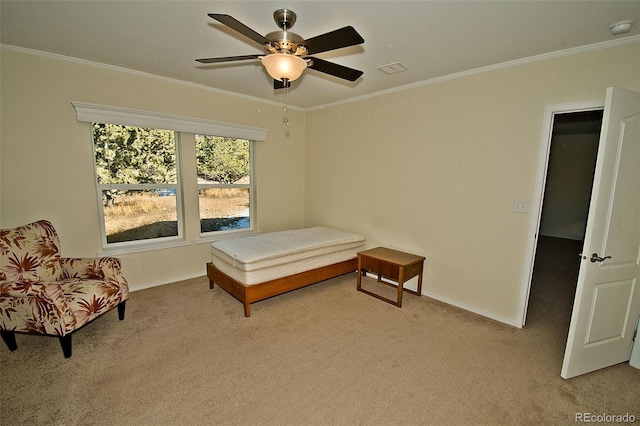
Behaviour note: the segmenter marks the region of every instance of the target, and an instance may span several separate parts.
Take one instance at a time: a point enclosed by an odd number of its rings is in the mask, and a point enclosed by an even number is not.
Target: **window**
[[[176,136],[174,131],[100,123],[93,123],[93,136],[95,165],[98,193],[103,221],[103,234],[106,244],[110,244],[169,237],[177,237],[181,235],[179,192],[178,178],[179,174],[177,157]]]
[[[228,230],[247,229],[251,227],[251,210],[253,193],[252,186],[253,181],[252,174],[251,159],[252,145],[250,141],[246,140],[205,135],[196,135],[195,142],[196,148],[200,229],[202,234]]]
[[[90,123],[94,152],[94,160],[103,245],[110,253],[126,253],[178,245],[187,245],[206,237],[248,233],[255,230],[256,205],[255,200],[254,151],[255,141],[266,141],[266,129],[195,118],[115,107],[73,102],[79,122]],[[188,167],[180,168],[183,161]]]

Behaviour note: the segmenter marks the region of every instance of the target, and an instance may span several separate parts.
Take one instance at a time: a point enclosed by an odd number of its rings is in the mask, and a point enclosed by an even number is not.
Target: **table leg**
[[[404,282],[404,268],[401,267],[399,270],[398,291],[397,306],[400,307],[402,306],[403,284]]]
[[[358,256],[357,276],[357,290],[361,290],[361,276],[362,272],[361,267],[362,259],[361,261],[361,256]]]

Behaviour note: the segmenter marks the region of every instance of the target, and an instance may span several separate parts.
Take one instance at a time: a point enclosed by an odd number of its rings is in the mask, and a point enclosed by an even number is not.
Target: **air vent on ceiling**
[[[398,62],[394,62],[394,63],[389,64],[378,67],[376,68],[379,70],[384,73],[388,75],[390,75],[406,71],[408,70],[408,68],[402,64]]]

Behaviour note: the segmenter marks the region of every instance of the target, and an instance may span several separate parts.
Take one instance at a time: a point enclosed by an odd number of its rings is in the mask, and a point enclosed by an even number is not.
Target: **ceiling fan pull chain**
[[[289,87],[288,80],[287,78],[283,79],[284,87],[284,101],[283,105],[284,119],[283,121],[286,126],[290,125],[289,124],[288,116],[287,103],[287,99]]]

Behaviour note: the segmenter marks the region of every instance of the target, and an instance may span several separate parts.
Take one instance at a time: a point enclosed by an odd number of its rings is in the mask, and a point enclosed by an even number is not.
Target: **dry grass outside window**
[[[177,222],[176,196],[161,196],[151,193],[143,193],[132,195],[115,197],[113,205],[104,207],[105,226],[107,236],[163,222]],[[248,190],[235,188],[229,189],[208,188],[201,191],[199,199],[201,219],[234,217],[240,212],[249,208]]]

